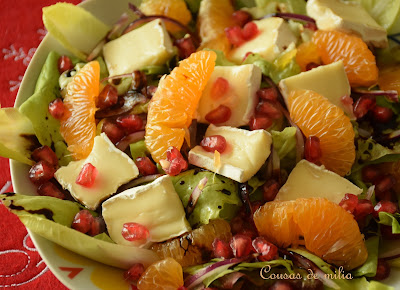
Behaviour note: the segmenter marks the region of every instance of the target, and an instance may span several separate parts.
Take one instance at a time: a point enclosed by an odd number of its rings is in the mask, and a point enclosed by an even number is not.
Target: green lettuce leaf
[[[193,190],[204,177],[208,177],[208,181],[201,194],[192,213],[191,214],[188,219],[189,222],[193,227],[200,224],[208,224],[209,220],[219,218],[229,220],[233,218],[242,204],[238,194],[238,187],[236,182],[228,178],[216,174],[212,172],[206,171],[189,170],[174,177],[172,179],[174,186],[185,208],[187,206],[189,198]]]
[[[236,65],[235,63],[231,62],[227,59],[225,55],[222,51],[218,50],[210,49],[206,48],[203,50],[213,51],[215,52],[217,56],[215,64],[217,66],[232,66]]]
[[[144,139],[137,142],[130,144],[130,150],[133,161],[134,160],[139,157],[145,157],[150,154],[150,153],[145,144],[145,143]]]
[[[274,149],[277,153],[279,157],[281,160],[287,157],[291,158],[296,157],[296,143],[297,145],[296,136],[296,131],[297,131],[295,127],[287,127],[282,131],[271,131]]]
[[[373,277],[376,275],[378,259],[379,243],[379,238],[377,235],[366,240],[365,243],[368,253],[368,257],[366,261],[363,265],[356,269],[352,271],[352,274],[356,277],[366,276],[367,277]]]
[[[400,213],[391,214],[386,212],[379,212],[379,223],[384,225],[391,226],[392,228],[392,233],[395,234],[400,234]]]

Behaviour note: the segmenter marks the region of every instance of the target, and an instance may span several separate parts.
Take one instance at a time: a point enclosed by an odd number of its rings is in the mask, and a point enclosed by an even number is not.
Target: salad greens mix
[[[184,282],[179,289],[341,289],[394,289],[384,284],[392,269],[400,266],[400,180],[400,85],[400,1],[288,0],[247,0],[225,1],[209,0],[161,1],[143,0],[130,5],[117,23],[110,27],[82,8],[63,3],[44,8],[43,19],[46,28],[71,54],[65,55],[50,51],[38,77],[34,92],[19,108],[0,108],[0,155],[31,166],[28,176],[37,189],[38,196],[27,196],[23,192],[0,194],[1,201],[32,231],[72,251],[102,263],[126,270],[125,278],[140,289],[147,289],[141,281],[145,269],[159,260],[172,256],[183,268]],[[303,198],[301,189],[311,184],[320,178],[327,186],[312,198],[326,198],[331,201],[340,200],[339,206],[351,213],[363,236],[368,258],[356,268],[344,270],[341,263],[330,264],[303,246],[288,248],[278,247],[259,234],[253,219],[254,212],[265,205]],[[161,161],[147,145],[148,115],[159,86],[183,63],[196,54],[200,45],[216,58],[214,71],[201,93],[201,100],[188,128],[181,148],[170,147]],[[333,98],[325,96],[330,102],[339,104],[337,109],[350,108],[349,118],[354,131],[355,159],[350,171],[343,177],[325,167],[321,160],[320,136],[306,136],[292,119],[288,104],[289,80],[295,83],[293,90],[315,90],[329,68],[340,77],[330,79]],[[373,41],[365,41],[375,58],[379,76],[373,86],[350,86],[348,80],[341,84],[339,78],[345,73],[347,56],[332,61],[310,62],[302,67],[301,49],[313,42],[313,33],[325,30],[338,30],[355,35],[372,34]],[[90,155],[78,160],[65,140],[66,121],[79,106],[90,103],[95,105],[94,110],[83,113],[82,122],[89,122],[95,134]],[[100,80],[95,89],[94,101],[84,94],[91,80],[86,74],[90,66],[97,67]],[[184,5],[190,18],[186,23],[174,10],[174,5]],[[229,17],[213,12],[213,5],[228,5]],[[354,7],[370,16],[366,19],[357,19],[357,15],[348,16]],[[246,107],[245,116],[236,117],[233,111]],[[312,72],[314,85],[308,88],[305,80]],[[238,52],[246,45],[249,49],[243,56]],[[133,268],[141,265],[141,272],[135,276]],[[172,109],[168,118],[180,118]],[[204,34],[204,23],[213,23]],[[228,48],[216,44],[226,41]],[[349,93],[340,95],[341,87]],[[321,11],[317,17],[310,11]],[[117,165],[112,156],[119,156]],[[334,9],[339,5],[349,9]]]

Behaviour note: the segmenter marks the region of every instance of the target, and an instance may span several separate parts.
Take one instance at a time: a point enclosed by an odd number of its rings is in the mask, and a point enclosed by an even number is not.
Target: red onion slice
[[[201,179],[198,184],[193,191],[190,196],[188,202],[186,209],[186,216],[188,217],[192,213],[201,194],[208,181],[208,179],[209,178],[205,177]]]
[[[353,94],[354,93],[366,95],[377,96],[385,96],[389,98],[392,102],[399,102],[398,92],[395,90],[389,90],[385,91],[381,90],[375,90],[369,91],[371,90],[356,89],[352,89]]]
[[[125,151],[130,144],[137,142],[143,139],[145,135],[145,131],[144,130],[142,131],[138,131],[123,137],[116,145],[116,147],[122,151]]]
[[[316,22],[314,19],[308,16],[300,14],[290,13],[272,13],[262,17],[262,19],[272,17],[278,17],[282,18],[286,20],[292,20],[305,22],[309,24],[309,28],[311,28],[314,30],[316,30],[317,29]]]

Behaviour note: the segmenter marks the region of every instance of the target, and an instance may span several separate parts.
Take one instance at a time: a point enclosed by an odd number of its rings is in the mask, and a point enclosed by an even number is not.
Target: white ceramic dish
[[[130,289],[130,285],[124,280],[122,275],[123,271],[88,259],[67,250],[35,234],[30,232],[31,237],[41,256],[54,274],[64,285],[71,289]],[[21,84],[20,89],[15,102],[15,107],[19,106],[28,98],[32,95],[37,78],[49,52],[54,51],[64,54],[68,52],[50,35],[47,35],[43,40],[32,59]],[[106,0],[87,0],[80,5],[91,12],[101,20],[110,25],[116,22],[122,13],[128,9],[129,0],[118,0],[114,1]],[[23,194],[32,195],[36,195],[36,189],[31,183],[28,178],[28,174],[29,166],[10,160],[11,175],[15,192]],[[395,287],[395,289],[400,289],[400,271],[397,269],[392,269],[392,275],[384,282]]]

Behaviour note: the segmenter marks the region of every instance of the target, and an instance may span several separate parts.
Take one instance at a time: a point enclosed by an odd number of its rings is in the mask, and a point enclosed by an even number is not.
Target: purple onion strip
[[[352,89],[353,94],[354,93],[367,95],[376,96],[385,96],[389,98],[392,102],[399,102],[398,93],[396,90],[389,90],[385,91],[381,90],[372,90],[372,91],[360,89]]]
[[[279,17],[285,19],[289,19],[294,20],[307,22],[316,25],[316,21],[312,18],[308,16],[300,14],[290,13],[274,13],[264,16],[263,18],[275,17]]]
[[[145,131],[144,130],[142,131],[135,132],[123,137],[116,145],[116,147],[122,151],[125,151],[130,144],[137,142],[143,139],[145,135]]]
[[[208,181],[208,179],[209,178],[205,177],[201,179],[198,184],[193,191],[190,196],[188,202],[186,209],[186,215],[189,216],[193,211],[201,194],[203,191]]]

